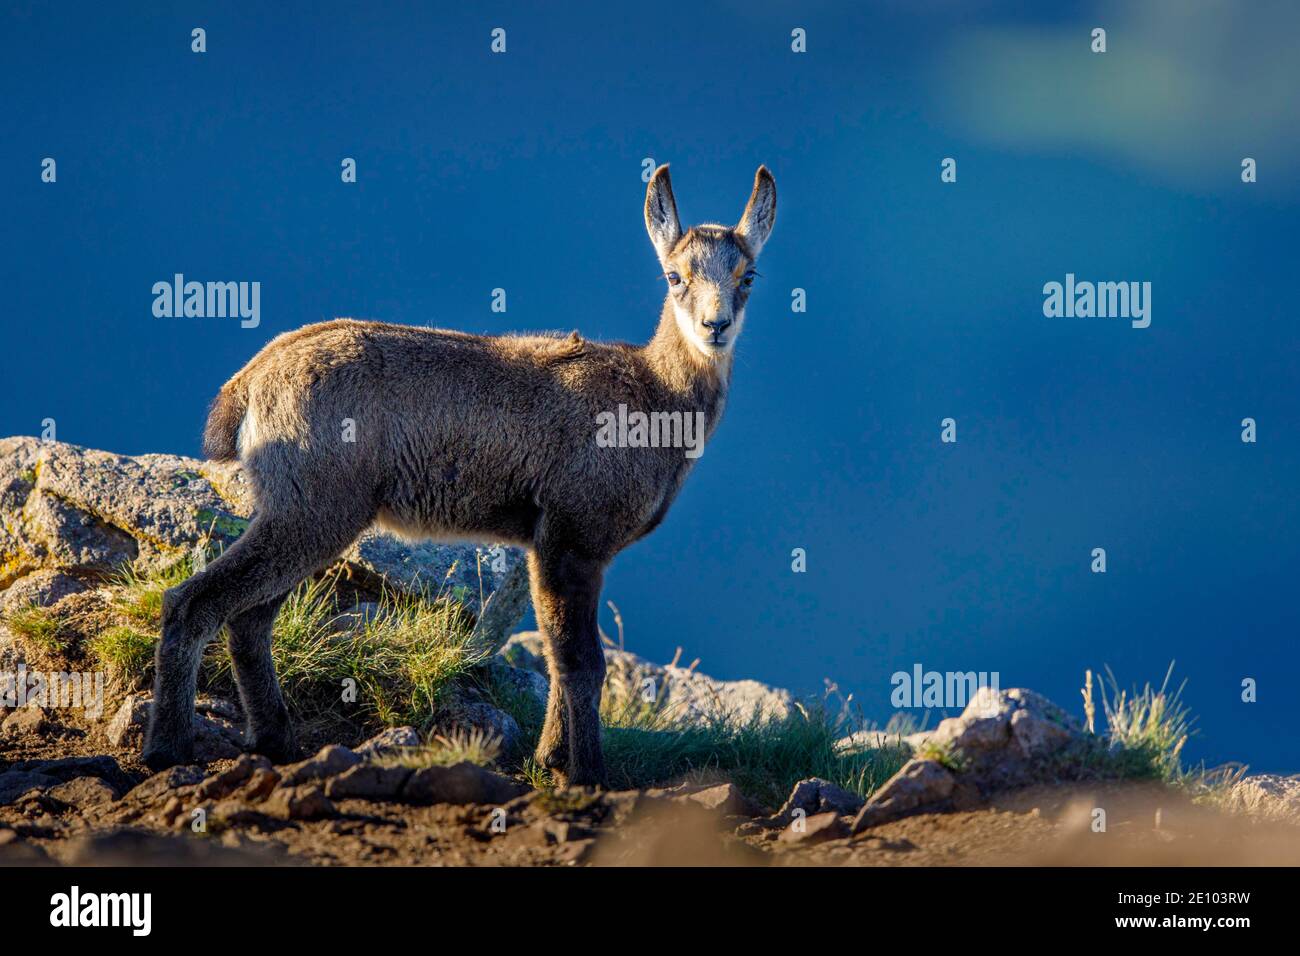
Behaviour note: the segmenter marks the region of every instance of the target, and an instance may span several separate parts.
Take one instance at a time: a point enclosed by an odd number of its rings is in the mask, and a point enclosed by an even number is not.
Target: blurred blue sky
[[[879,722],[889,718],[890,673],[911,668],[999,671],[1002,686],[1032,686],[1077,712],[1084,669],[1109,664],[1124,683],[1158,680],[1174,658],[1202,730],[1187,752],[1196,761],[1246,760],[1257,770],[1300,771],[1300,740],[1291,730],[1298,672],[1297,343],[1294,318],[1300,5],[1285,3],[984,4],[952,1],[862,4],[666,3],[617,9],[608,3],[452,5],[418,4],[8,4],[0,17],[0,172],[4,358],[0,434],[34,434],[52,416],[62,440],[115,451],[195,453],[206,406],[221,383],[277,332],[340,315],[481,331],[579,328],[589,337],[641,341],[651,335],[664,289],[641,218],[643,158],[670,163],[683,220],[736,220],[759,162],[775,172],[780,210],[749,311],[726,419],[665,525],[614,563],[605,592],[623,611],[629,649],[665,661],[679,644],[707,672],[817,691],[829,676]],[[237,320],[154,318],[151,285],[179,271],[194,279],[261,281],[262,326],[242,330]],[[1152,327],[1138,331],[1123,320],[1044,318],[1041,287],[1066,276],[1152,282]],[[940,444],[940,419],[958,420],[958,444]],[[1091,548],[1107,548],[1108,573],[1089,573]],[[340,183],[342,157],[357,158],[359,182]],[[489,31],[507,29],[508,53],[490,54]],[[1240,420],[1258,419],[1258,444],[1240,442]],[[941,158],[958,159],[958,182],[940,183]],[[1094,26],[1108,29],[1108,53],[1089,52]],[[39,182],[44,156],[58,159],[58,183]],[[1259,680],[1259,703],[1240,702],[1244,677]],[[1259,182],[1240,182],[1244,156],[1258,159]],[[793,547],[808,549],[808,573],[790,572]],[[489,311],[492,288],[508,290],[508,313]],[[808,312],[791,314],[791,288],[807,289]],[[207,29],[208,53],[189,52],[194,26]],[[807,29],[807,54],[790,52],[792,28]]]

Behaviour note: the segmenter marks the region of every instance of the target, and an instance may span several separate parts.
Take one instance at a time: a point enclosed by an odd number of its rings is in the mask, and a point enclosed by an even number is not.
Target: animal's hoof
[[[298,755],[298,748],[292,737],[277,736],[253,738],[246,748],[248,752],[258,754],[266,757],[274,764],[285,764],[294,762]]]
[[[559,745],[548,747],[544,745],[538,747],[534,755],[535,762],[540,766],[559,774],[563,773],[567,768],[569,763],[567,749]]]
[[[182,753],[176,750],[160,746],[147,746],[142,753],[142,761],[147,767],[155,772],[159,772],[178,765],[191,763],[191,755]]]
[[[560,787],[567,788],[598,789],[607,789],[606,777],[603,768],[597,768],[583,769],[571,768],[566,771],[554,771],[553,776]]]

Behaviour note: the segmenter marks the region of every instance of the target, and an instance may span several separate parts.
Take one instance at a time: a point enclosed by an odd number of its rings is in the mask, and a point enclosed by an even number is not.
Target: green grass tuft
[[[192,558],[185,557],[164,569],[149,573],[141,573],[128,565],[118,572],[109,582],[113,590],[112,606],[116,612],[138,625],[155,630],[161,625],[163,595],[166,590],[181,583],[193,574]]]
[[[434,766],[451,766],[464,762],[471,763],[481,767],[488,767],[497,761],[501,752],[501,737],[479,728],[473,728],[468,730],[457,730],[445,735],[436,735],[419,747],[406,748],[385,756],[378,761],[382,765],[407,767],[413,769],[421,769]]]
[[[355,628],[341,628],[334,624],[341,611],[335,600],[330,579],[322,578],[303,583],[286,601],[274,624],[272,654],[288,704],[302,719],[374,720],[386,725],[427,725],[448,687],[488,657],[486,650],[472,642],[472,618],[460,605],[441,599],[431,602],[419,598],[385,593],[376,613]],[[220,652],[208,656],[210,681],[233,683],[228,655]],[[355,700],[345,700],[345,692],[354,688]]]
[[[120,625],[103,630],[90,639],[88,647],[93,656],[115,681],[129,689],[137,689],[147,685],[152,668],[157,637],[140,631],[129,625]]]
[[[1114,769],[1118,776],[1138,778],[1147,777],[1175,783],[1186,775],[1181,759],[1182,749],[1192,734],[1194,721],[1180,697],[1185,683],[1171,692],[1169,686],[1174,667],[1172,661],[1162,683],[1157,689],[1148,682],[1140,691],[1135,687],[1127,692],[1121,688],[1110,669],[1106,667],[1107,681],[1099,684],[1106,727],[1105,735]],[[1095,709],[1091,695],[1091,676],[1090,672],[1084,689],[1085,711],[1091,726]]]
[[[68,644],[61,634],[61,625],[56,615],[48,608],[33,604],[10,612],[3,616],[3,622],[16,635],[28,641],[39,648],[51,652],[61,652],[67,649]]]

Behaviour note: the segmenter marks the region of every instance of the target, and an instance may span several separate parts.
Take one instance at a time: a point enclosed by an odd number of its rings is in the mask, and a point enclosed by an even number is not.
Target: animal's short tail
[[[223,386],[210,407],[203,438],[203,448],[206,458],[215,461],[231,461],[238,458],[237,435],[248,405],[248,391],[243,376],[235,376]]]

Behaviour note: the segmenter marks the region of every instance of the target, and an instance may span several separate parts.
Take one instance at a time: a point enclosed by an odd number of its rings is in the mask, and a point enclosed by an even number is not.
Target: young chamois
[[[203,449],[211,460],[241,460],[255,496],[256,512],[245,534],[204,570],[165,593],[153,706],[143,757],[156,770],[192,759],[192,710],[201,655],[224,623],[251,749],[283,762],[295,756],[291,724],[272,662],[271,632],[276,613],[292,587],[331,562],[372,522],[410,537],[490,539],[527,545],[533,604],[545,641],[551,691],[536,760],[568,785],[598,785],[604,778],[599,709],[605,666],[596,617],[604,570],[617,553],[659,525],[695,461],[679,447],[610,447],[595,440],[598,417],[619,409],[696,416],[707,439],[721,418],[757,257],[774,225],[776,200],[773,176],[761,166],[738,226],[700,225],[682,233],[666,165],[649,181],[644,210],[646,224],[668,288],[656,334],[644,347],[541,335],[495,337],[347,319],[311,325],[277,337],[221,388],[207,420]]]

